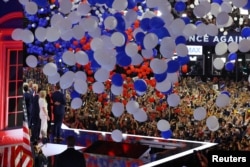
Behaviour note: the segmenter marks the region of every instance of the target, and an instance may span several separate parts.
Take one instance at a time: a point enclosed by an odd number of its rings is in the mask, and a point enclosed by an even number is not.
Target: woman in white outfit
[[[44,90],[40,91],[39,104],[40,111],[39,116],[41,120],[41,126],[40,133],[39,137],[42,139],[47,139],[47,128],[48,126],[47,121],[51,119],[49,117],[48,115],[47,104],[48,106],[46,99],[46,92],[47,91]]]

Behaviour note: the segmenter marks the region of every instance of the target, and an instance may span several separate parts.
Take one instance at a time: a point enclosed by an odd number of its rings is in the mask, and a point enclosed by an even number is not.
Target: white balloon
[[[234,6],[241,8],[239,7],[244,7],[248,2],[248,0],[232,0],[233,5],[236,5]]]
[[[30,1],[28,0],[18,0],[20,4],[24,5]]]
[[[132,24],[132,23],[136,21],[138,14],[137,16],[137,12],[131,9],[128,9],[126,14],[125,15],[125,19],[127,22]]]
[[[131,58],[132,60],[131,65],[139,65],[143,62],[143,58],[142,57],[139,53],[137,54]]]
[[[172,84],[169,80],[165,79],[165,80],[161,82],[157,82],[156,85],[156,87],[155,87],[158,91],[162,92],[166,92],[170,90],[172,88]]]
[[[151,49],[142,49],[141,52],[142,56],[147,59],[149,59],[153,57],[153,50]]]
[[[224,2],[220,5],[222,10],[223,11],[227,13],[231,13],[232,11],[232,5],[228,2]]]
[[[80,15],[85,16],[91,11],[91,8],[89,4],[87,3],[80,3],[77,8],[77,11]]]
[[[83,27],[84,27],[85,30],[89,32],[91,32],[95,30],[98,26],[98,18],[94,16],[92,16],[82,19],[82,21],[80,25]]]
[[[186,45],[184,44],[178,44],[176,47],[176,52],[178,56],[183,57],[188,55],[188,49]]]
[[[112,6],[112,8],[118,11],[122,11],[126,9],[128,5],[128,1],[124,0],[114,0]]]
[[[139,122],[143,122],[147,121],[148,117],[146,112],[141,108],[140,108],[134,113],[133,114],[134,119],[138,121]]]
[[[249,51],[250,51],[250,46],[249,48],[250,44],[250,40],[248,39],[242,39],[239,43],[238,48],[239,46],[239,51],[245,53]]]
[[[218,34],[218,27],[214,24],[211,23],[207,25],[206,29],[206,33],[211,36],[217,36]]]
[[[176,73],[167,73],[167,75],[166,80],[170,81],[172,83],[177,83],[178,81],[178,77],[179,79],[178,75],[179,77],[178,72],[174,72]]]
[[[194,117],[194,119],[200,121],[206,118],[207,113],[205,108],[203,107],[199,107],[195,109],[193,113]]]
[[[228,45],[228,50],[230,53],[234,53],[237,52],[239,47],[237,42],[230,42]]]
[[[163,132],[169,130],[170,128],[170,124],[167,120],[163,119],[162,119],[158,121],[157,124],[157,128],[158,130]]]
[[[87,80],[87,76],[85,72],[83,71],[78,71],[75,73],[75,77],[73,78],[78,79],[85,81]]]
[[[167,101],[169,105],[169,106],[174,107],[178,106],[180,102],[180,98],[178,94],[172,93],[174,94],[170,94],[167,98]]]
[[[112,105],[112,106],[111,110],[114,116],[116,117],[120,117],[124,112],[124,107],[123,103],[118,102],[114,102]]]
[[[112,94],[117,95],[121,95],[123,90],[123,89],[122,85],[121,87],[113,85],[111,85],[111,90]]]
[[[65,41],[67,41],[71,40],[74,35],[72,29],[65,31],[61,33],[61,39]]]
[[[94,77],[96,80],[96,81],[103,82],[107,81],[109,79],[110,73],[109,71],[103,68],[100,68],[95,72]]]
[[[100,94],[104,92],[105,88],[103,83],[101,82],[94,82],[92,86],[94,94],[95,93]]]
[[[61,88],[62,89],[66,89],[73,85],[75,75],[74,72],[70,71],[68,71],[62,75],[60,79],[59,84]]]
[[[219,94],[216,99],[216,105],[219,107],[226,107],[230,102],[230,97],[228,95],[224,94]]]
[[[113,130],[111,133],[111,137],[113,140],[113,141],[117,142],[121,142],[123,138],[122,133],[120,130],[116,129],[117,130]]]
[[[51,63],[47,63],[43,68],[43,73],[48,76],[54,76],[57,72],[57,67],[55,63],[49,62]]]
[[[52,76],[48,76],[48,82],[51,84],[55,84],[59,82],[60,80],[60,74],[57,72],[56,74]]]
[[[116,28],[118,23],[116,18],[113,16],[108,16],[104,21],[104,25],[105,29],[112,30]]]
[[[227,45],[225,42],[221,42],[217,43],[215,47],[215,51],[216,55],[224,55],[227,51],[228,50]]]
[[[24,43],[32,43],[34,41],[34,37],[33,33],[29,30],[28,29],[24,29],[22,32],[22,39]]]
[[[150,63],[150,68],[152,69],[153,73],[157,74],[161,74],[165,72],[166,72],[167,68],[167,64],[164,60],[156,58],[155,58],[151,60]]]
[[[212,3],[211,6],[211,10],[210,11],[213,16],[217,17],[217,16],[221,11],[221,6],[217,3]]]
[[[55,13],[55,14],[52,15],[50,19],[51,28],[52,27],[58,27],[60,22],[64,20],[64,19],[63,15]]]
[[[125,52],[128,56],[132,57],[136,55],[138,52],[138,47],[136,43],[134,42],[128,42],[130,43],[126,44],[125,48]]]
[[[84,37],[85,33],[85,29],[80,25],[76,25],[72,28],[71,32],[72,30],[72,37],[73,37],[78,40],[82,39]]]
[[[62,56],[62,59],[64,63],[70,66],[72,66],[76,64],[75,54],[71,51],[65,51]]]
[[[88,85],[86,81],[87,80],[78,79],[74,79],[74,90],[80,94],[86,94],[87,93]]]
[[[15,28],[12,32],[12,34],[11,35],[13,40],[22,40],[22,34],[24,30],[20,28]]]
[[[219,13],[216,18],[216,24],[219,25],[224,25],[228,23],[229,17],[228,13],[222,11],[222,12]]]
[[[206,33],[207,25],[203,23],[201,23],[197,25],[196,34],[199,36],[204,36],[207,32]]]
[[[90,46],[93,51],[95,51],[99,49],[102,49],[104,45],[103,42],[104,41],[100,38],[93,38],[90,43]]]
[[[26,59],[26,63],[28,66],[33,68],[37,66],[38,61],[36,57],[33,55],[29,55]]]
[[[28,14],[33,15],[37,13],[38,9],[38,7],[36,3],[32,1],[25,3],[25,10]]]
[[[183,33],[186,37],[193,36],[196,34],[197,30],[197,28],[195,24],[188,23],[190,24],[186,24],[183,30]]]
[[[102,33],[102,31],[100,27],[98,27],[92,31],[90,31],[88,32],[91,37],[93,38],[97,37],[97,38],[101,37]]]
[[[63,13],[63,14],[67,14],[70,13],[71,10],[73,6],[72,2],[67,0],[60,0],[59,3],[60,4],[59,11]]]
[[[104,46],[103,47],[107,49],[111,49],[115,48],[114,44],[112,44],[111,39],[111,37],[106,35],[102,35],[101,38],[103,41]]]
[[[213,62],[213,65],[215,69],[219,70],[223,69],[224,65],[224,63],[222,59],[220,58],[215,58]]]
[[[165,50],[172,52],[174,52],[175,48],[176,48],[175,39],[170,37],[164,37],[161,41],[161,43],[160,48],[161,46],[164,50],[165,47]]]
[[[158,44],[158,40],[159,40],[156,34],[152,33],[147,33],[149,34],[146,34],[143,40],[143,42],[145,49],[152,49]]]
[[[86,53],[86,52],[79,50],[81,51],[78,51],[74,54],[76,62],[81,65],[85,65],[89,63],[89,58],[87,54]]]
[[[57,41],[60,37],[61,34],[58,28],[54,27],[48,27],[46,33],[46,37],[47,41],[52,42]]]
[[[218,127],[219,122],[218,121],[217,117],[213,116],[209,116],[206,120],[206,124],[209,129],[209,130],[213,130],[217,127]]]
[[[115,44],[113,45],[120,47],[118,46],[123,46],[125,43],[125,38],[123,34],[119,32],[114,32],[111,36],[111,40],[112,44]]]
[[[43,42],[46,40],[47,29],[43,27],[37,27],[35,31],[35,36],[38,41]]]
[[[71,102],[71,108],[73,109],[77,109],[81,108],[83,101],[82,103],[82,99],[77,97],[78,98],[73,98]]]
[[[69,20],[70,20],[72,24],[76,24],[80,21],[81,17],[80,15],[77,11],[74,11],[70,12],[68,16],[67,16]]]
[[[207,1],[202,1],[200,4],[194,7],[193,12],[196,17],[201,18],[205,16],[211,9],[211,4]]]
[[[126,104],[126,109],[128,113],[132,114],[138,111],[139,107],[139,103],[137,101],[131,100]]]

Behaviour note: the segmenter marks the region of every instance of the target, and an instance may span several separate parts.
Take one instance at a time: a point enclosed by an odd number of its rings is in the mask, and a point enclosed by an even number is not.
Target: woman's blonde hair
[[[41,98],[45,98],[46,96],[46,91],[45,90],[41,90],[40,92],[40,96]]]

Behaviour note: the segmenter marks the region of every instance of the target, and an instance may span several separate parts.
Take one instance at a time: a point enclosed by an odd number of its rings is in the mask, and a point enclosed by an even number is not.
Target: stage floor
[[[145,164],[141,165],[141,167],[150,167],[157,166],[164,163],[189,155],[196,151],[207,149],[217,145],[216,143],[202,142],[184,140],[174,139],[166,139],[157,137],[141,136],[135,135],[123,134],[123,141],[121,142],[128,143],[135,143],[148,146],[151,150],[149,153],[150,161],[145,161]],[[83,150],[87,148],[96,141],[101,140],[112,141],[111,134],[110,132],[105,132],[85,130],[75,129],[71,129],[63,125],[64,139],[68,135],[75,135],[77,138],[77,146],[74,147],[78,150]],[[52,156],[60,153],[64,151],[67,147],[65,141],[60,144],[48,143],[42,146],[43,153],[47,156]]]

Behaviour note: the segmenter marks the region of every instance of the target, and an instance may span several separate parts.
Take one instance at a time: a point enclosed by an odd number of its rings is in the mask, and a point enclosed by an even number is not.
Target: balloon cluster
[[[43,72],[48,78],[49,83],[54,84],[59,83],[62,89],[72,88],[78,94],[85,94],[89,88],[90,83],[94,92],[101,95],[105,90],[105,82],[111,80],[111,92],[115,95],[121,95],[124,81],[123,75],[132,76],[139,75],[134,81],[134,88],[138,96],[144,95],[147,91],[147,83],[144,78],[150,77],[156,79],[155,90],[168,96],[167,101],[170,106],[174,107],[178,106],[180,99],[179,95],[172,93],[173,84],[178,82],[178,72],[181,66],[188,63],[189,59],[188,50],[186,43],[187,39],[191,36],[196,35],[202,36],[206,34],[212,36],[217,36],[219,28],[229,27],[234,23],[230,13],[239,8],[250,9],[250,0],[233,0],[230,2],[225,0],[201,1],[196,0],[193,4],[188,3],[187,0],[178,0],[171,2],[164,0],[57,0],[49,2],[46,0],[18,0],[23,5],[27,26],[23,29],[15,29],[12,34],[13,40],[22,40],[25,44],[29,55],[26,59],[26,64],[32,68],[40,66],[43,67]],[[238,43],[232,42],[228,44],[224,42],[218,43],[215,47],[215,54],[221,55],[229,51],[229,60],[225,66],[228,71],[234,69],[234,60],[237,58],[236,51],[248,52],[250,48],[250,40],[246,38],[250,36],[250,27],[244,27],[241,32],[243,40]],[[142,122],[147,120],[147,115],[138,105],[135,101],[128,101],[125,109],[134,116],[136,120]],[[166,119],[158,122],[158,129],[163,132],[163,137],[171,137]],[[113,114],[118,117],[123,113],[125,106],[121,103],[113,103],[112,110]],[[205,119],[205,114],[204,109],[199,108],[194,111],[194,117],[198,120]],[[214,68],[221,70],[224,66],[224,62],[220,59],[214,59]],[[82,102],[77,95],[72,101],[72,106],[76,108],[80,107]],[[195,22],[187,16],[182,16],[186,11],[190,11],[193,7],[192,14],[199,20]],[[217,22],[206,24],[203,20],[204,17],[213,17]],[[52,57],[53,59],[49,61],[38,61],[38,57]],[[219,98],[216,102],[221,106],[220,102],[227,103]],[[135,69],[147,67],[139,73]],[[174,53],[177,55],[177,59],[173,60]],[[123,73],[116,69],[122,69]],[[126,72],[129,67],[130,73]],[[120,142],[121,138],[115,140]],[[94,78],[89,79],[90,75]],[[207,120],[208,124],[212,121]]]

